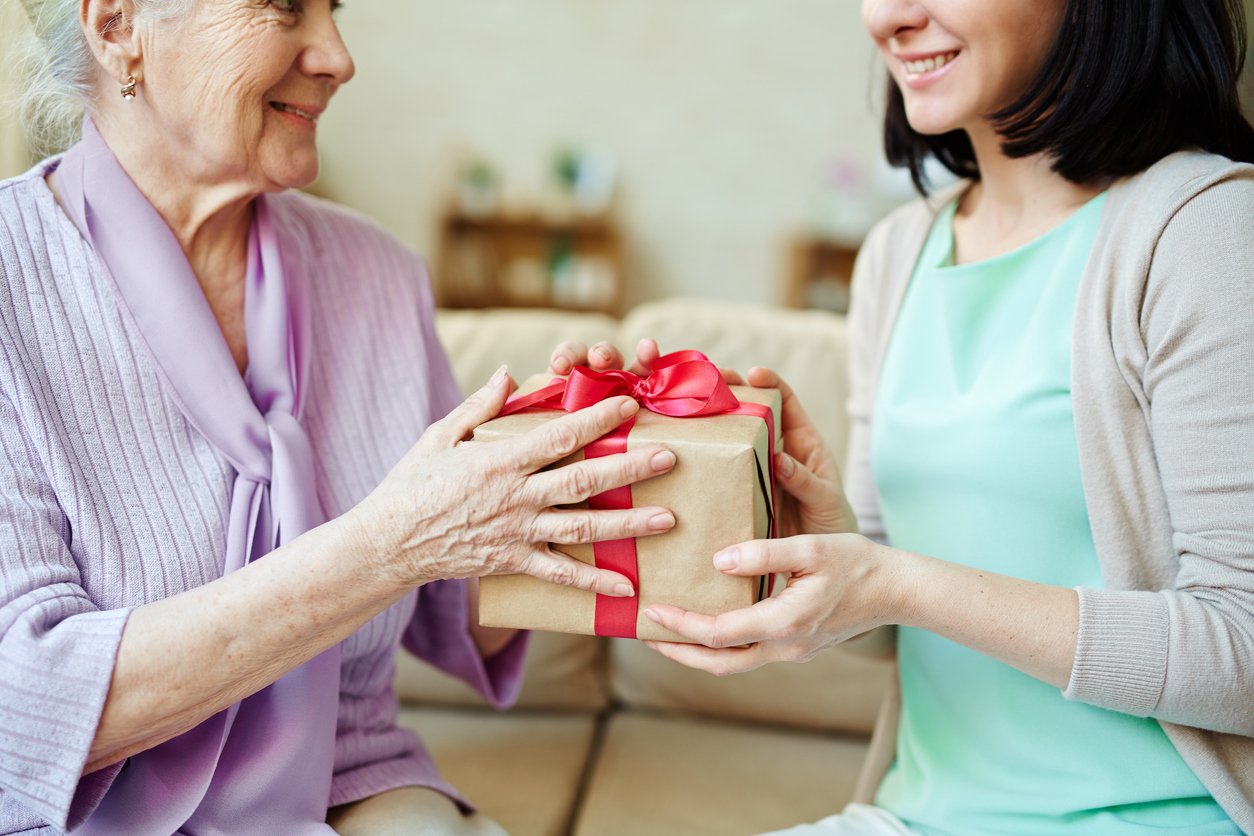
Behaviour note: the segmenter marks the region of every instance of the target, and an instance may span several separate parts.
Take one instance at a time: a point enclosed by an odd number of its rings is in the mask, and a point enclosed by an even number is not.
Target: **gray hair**
[[[60,151],[77,141],[84,112],[91,107],[97,92],[93,84],[95,60],[79,21],[80,0],[20,0],[33,26],[20,55],[20,72],[24,82],[20,106],[21,119],[32,148],[40,155]],[[169,18],[186,12],[196,0],[133,0],[136,17]]]

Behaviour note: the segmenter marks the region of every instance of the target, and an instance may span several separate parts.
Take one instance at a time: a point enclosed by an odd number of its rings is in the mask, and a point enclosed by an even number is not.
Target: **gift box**
[[[619,394],[632,394],[643,406],[633,420],[557,466],[588,457],[657,444],[674,451],[678,460],[672,472],[594,497],[587,504],[594,508],[661,506],[672,511],[677,523],[670,532],[629,540],[557,548],[580,561],[616,570],[633,580],[638,596],[619,599],[551,584],[522,574],[482,578],[479,607],[482,625],[684,642],[643,615],[650,604],[667,604],[711,615],[752,605],[770,592],[768,578],[728,576],[712,567],[712,555],[730,545],[771,536],[773,523],[772,452],[782,450],[779,391],[725,385],[716,367],[696,352],[680,352],[659,360],[648,379],[622,372],[599,373],[577,368],[568,381],[543,377],[528,380],[506,408],[509,413],[477,428],[475,440],[492,441],[522,434],[577,408]]]

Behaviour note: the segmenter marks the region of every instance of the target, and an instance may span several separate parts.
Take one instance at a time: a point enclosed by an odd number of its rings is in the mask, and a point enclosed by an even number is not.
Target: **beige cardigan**
[[[1254,831],[1254,167],[1199,152],[1179,152],[1110,188],[1095,244],[1080,285],[1072,337],[1072,391],[1083,485],[1105,589],[1080,589],[1080,619],[1075,662],[1065,697],[1160,721],[1176,748],[1233,820],[1245,831]],[[903,207],[872,230],[856,264],[850,321],[852,434],[845,486],[864,535],[882,539],[884,532],[869,462],[871,419],[882,360],[901,301],[936,212],[957,194],[952,192]],[[868,799],[893,758],[897,706],[889,705],[882,716],[858,795]]]

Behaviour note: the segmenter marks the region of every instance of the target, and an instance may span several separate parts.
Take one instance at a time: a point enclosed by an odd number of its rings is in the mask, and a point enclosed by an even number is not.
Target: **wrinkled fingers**
[[[469,437],[475,428],[493,418],[499,413],[514,386],[505,366],[501,366],[488,382],[440,420],[431,425],[426,435],[436,440],[441,446],[450,447]]]
[[[501,443],[509,445],[516,464],[525,470],[533,472],[568,456],[615,429],[639,411],[639,405],[630,397],[614,397],[574,413],[560,416],[521,436]]]
[[[583,460],[557,469],[538,472],[529,478],[528,487],[536,501],[543,506],[567,505],[581,502],[596,494],[644,480],[670,471],[677,461],[674,453],[659,447],[651,446],[622,454]]]
[[[675,519],[669,510],[657,507],[646,507],[621,510],[555,510],[542,513],[536,517],[532,530],[532,539],[536,542],[544,542],[565,545],[584,544],[648,536],[669,531],[675,525]]]
[[[557,374],[567,374],[577,365],[585,364],[588,353],[588,347],[581,341],[569,340],[561,343],[555,348],[550,358],[550,370]]]
[[[537,550],[530,555],[516,571],[561,586],[566,586],[615,597],[631,597],[636,593],[629,580],[621,574],[589,565],[568,556],[548,550]]]

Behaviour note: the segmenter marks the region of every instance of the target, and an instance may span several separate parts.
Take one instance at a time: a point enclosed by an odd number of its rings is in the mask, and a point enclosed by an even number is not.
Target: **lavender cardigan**
[[[164,390],[142,340],[130,329],[93,250],[58,206],[43,179],[55,159],[0,185],[0,832],[66,830],[84,821],[107,791],[121,764],[81,778],[107,692],[120,638],[131,609],[210,582],[221,575],[233,468],[192,428]],[[307,275],[316,347],[304,425],[315,451],[317,496],[330,517],[339,515],[364,498],[427,427],[461,399],[436,337],[430,296],[421,259],[372,224],[342,209],[293,193],[269,201],[283,256]],[[381,614],[344,642],[331,806],[401,786],[429,786],[456,798],[413,733],[397,728],[392,659],[398,644],[469,682],[498,706],[515,699],[525,641],[517,641],[485,666],[469,635],[465,584],[444,582],[427,585]]]

